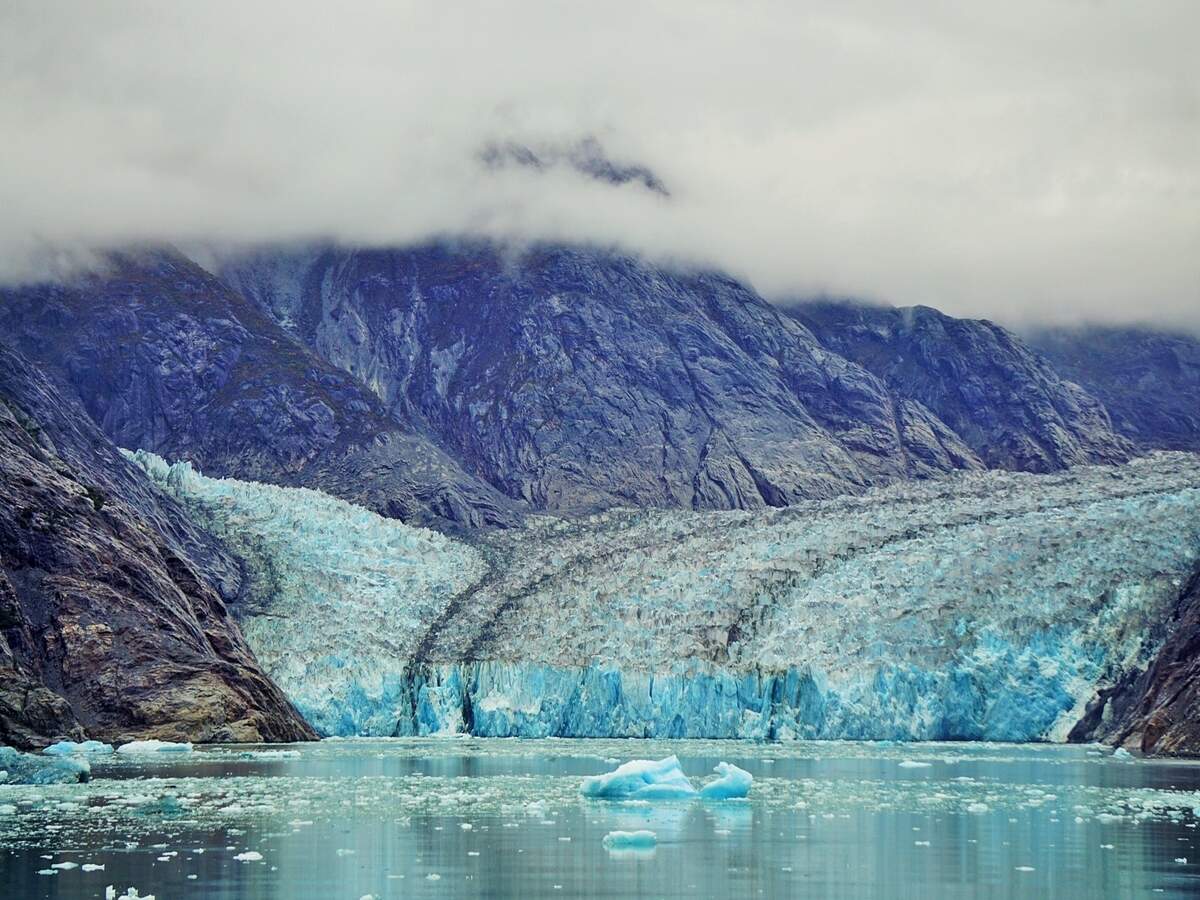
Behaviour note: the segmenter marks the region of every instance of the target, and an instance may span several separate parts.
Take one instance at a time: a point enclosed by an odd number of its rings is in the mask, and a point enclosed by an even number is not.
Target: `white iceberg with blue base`
[[[633,760],[622,765],[612,772],[606,774],[586,777],[583,781],[580,791],[583,796],[594,799],[621,800],[686,800],[696,798],[698,791],[682,771],[677,757],[673,755],[660,761],[642,760]]]

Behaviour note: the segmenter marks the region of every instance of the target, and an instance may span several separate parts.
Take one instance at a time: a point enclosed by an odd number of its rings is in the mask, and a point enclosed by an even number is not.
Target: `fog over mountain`
[[[617,2],[602,4],[231,3],[13,2],[0,10],[0,274],[10,281],[88,259],[92,249],[143,241],[250,243],[325,240],[357,245],[398,245],[453,234],[505,240],[596,243],[660,260],[725,269],[774,299],[831,294],[937,307],[954,315],[988,316],[1011,324],[1146,321],[1200,328],[1200,59],[1194,51],[1200,8],[1191,0],[1016,2],[999,5],[820,0],[811,3]]]

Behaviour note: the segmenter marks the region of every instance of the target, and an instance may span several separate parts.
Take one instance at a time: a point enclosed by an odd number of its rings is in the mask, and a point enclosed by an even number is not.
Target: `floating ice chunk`
[[[634,760],[621,765],[615,771],[602,775],[585,777],[581,786],[581,794],[586,797],[604,799],[655,799],[659,800],[690,799],[697,795],[696,789],[681,770],[677,757],[673,755],[660,761]]]
[[[601,842],[606,850],[648,850],[656,847],[657,839],[655,832],[649,830],[623,831],[618,830],[607,833]]]
[[[34,784],[41,785],[87,781],[90,777],[90,765],[86,759],[74,757],[46,757],[45,755],[21,753],[9,747],[0,747],[0,763],[6,773],[5,784]]]
[[[94,740],[88,740],[83,742],[65,741],[60,741],[41,750],[44,754],[57,756],[80,755],[106,755],[114,752],[112,745]]]
[[[1117,747],[1112,754],[1112,758],[1116,759],[1127,760],[1132,759],[1132,755],[1123,747]]]
[[[1188,861],[1186,857],[1177,857],[1174,861],[1178,864],[1187,864]]]
[[[152,739],[129,742],[124,744],[115,750],[119,754],[138,754],[158,752],[190,752],[194,749],[192,742],[174,742]]]
[[[700,791],[700,796],[705,799],[734,799],[747,797],[751,787],[753,779],[752,775],[746,771],[732,764],[721,761],[714,769],[720,774],[719,778],[703,786]]]
[[[263,856],[258,851],[245,851],[234,856],[234,860],[245,862],[262,860]]]
[[[1028,866],[1022,865],[1024,866],[1016,866],[1015,869],[1016,871],[1025,872],[1031,872],[1035,871],[1034,867]]]
[[[973,802],[967,806],[967,811],[971,813],[980,814],[988,812],[990,808],[987,803],[979,802]]]
[[[51,868],[61,870],[71,870],[79,867],[79,864],[72,861],[65,861],[51,864]]]
[[[927,768],[931,766],[931,763],[921,761],[905,759],[899,763],[899,767],[904,768]]]
[[[86,863],[81,866],[83,872],[87,872],[104,871],[107,865],[103,864],[98,864]]]

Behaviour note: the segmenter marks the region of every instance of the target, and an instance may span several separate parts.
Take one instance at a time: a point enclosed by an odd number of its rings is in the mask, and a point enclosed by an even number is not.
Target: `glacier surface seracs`
[[[428,734],[787,738],[1061,740],[1099,686],[1145,664],[1166,635],[1170,610],[1200,557],[1200,456],[1160,453],[1117,467],[1083,467],[1045,476],[988,472],[886,488],[855,496],[756,512],[611,511],[581,519],[537,517],[525,527],[466,541],[398,523],[313,491],[214,479],[140,451],[130,456],[250,562],[255,587],[240,613],[247,638],[265,668],[311,722],[325,734]]]

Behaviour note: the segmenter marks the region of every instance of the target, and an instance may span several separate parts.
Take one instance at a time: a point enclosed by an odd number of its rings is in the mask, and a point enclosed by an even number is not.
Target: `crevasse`
[[[1181,586],[1200,559],[1200,462],[1191,453],[1156,454],[1122,467],[1084,467],[1044,476],[989,472],[881,489],[858,496],[758,512],[612,511],[580,519],[538,517],[525,527],[466,542],[398,523],[314,491],[210,478],[139,451],[130,457],[248,560],[254,578],[250,600],[238,611],[248,640],[266,669],[315,726],[326,734],[427,734],[890,739],[1061,739],[1099,686],[1146,663],[1163,638]]]

